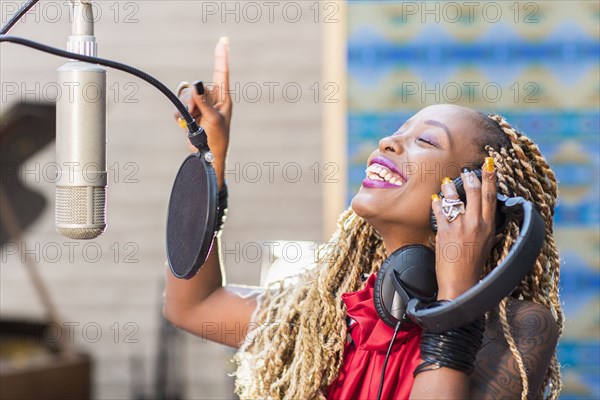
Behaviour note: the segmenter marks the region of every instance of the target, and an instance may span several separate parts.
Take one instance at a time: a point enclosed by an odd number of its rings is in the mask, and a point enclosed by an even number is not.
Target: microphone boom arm
[[[135,76],[145,81],[155,87],[169,99],[175,106],[187,124],[188,130],[188,137],[195,146],[209,152],[206,134],[202,127],[199,127],[185,106],[173,92],[161,82],[157,79],[145,72],[129,65],[111,60],[71,52],[49,46],[16,36],[6,35],[0,35],[0,43],[7,42],[22,45],[30,48],[61,57],[97,64],[125,72]]]

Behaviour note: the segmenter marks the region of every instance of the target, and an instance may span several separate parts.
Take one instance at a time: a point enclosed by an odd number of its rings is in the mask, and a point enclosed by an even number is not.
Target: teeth
[[[369,179],[381,181],[386,181],[393,184],[400,187],[403,183],[401,177],[391,171],[387,168],[378,164],[371,164],[365,171]]]
[[[383,181],[383,180],[379,175],[373,174],[368,174],[368,178],[372,180],[376,180]]]
[[[379,166],[376,164],[372,164],[367,168],[367,172],[372,172],[377,174],[380,170]]]

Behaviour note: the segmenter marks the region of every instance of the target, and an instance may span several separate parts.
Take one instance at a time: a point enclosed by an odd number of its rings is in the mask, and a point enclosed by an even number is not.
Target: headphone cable
[[[401,321],[398,321],[394,330],[394,332],[387,351],[382,370],[382,374],[381,376],[380,383],[378,391],[377,400],[381,400],[382,391],[384,382],[385,372],[387,364],[395,338],[400,329],[401,323]]]

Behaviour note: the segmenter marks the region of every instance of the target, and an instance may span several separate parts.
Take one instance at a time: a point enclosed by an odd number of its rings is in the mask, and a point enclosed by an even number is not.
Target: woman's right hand
[[[179,96],[180,100],[185,104],[196,121],[205,131],[207,135],[209,147],[214,156],[213,166],[216,170],[219,189],[223,186],[224,180],[225,162],[229,141],[229,134],[232,111],[232,103],[229,90],[229,68],[228,64],[229,42],[226,37],[222,37],[216,45],[213,81],[211,86],[196,82],[189,87],[182,90]],[[198,93],[197,86],[204,86],[204,94]],[[190,151],[195,152],[198,150],[188,141]],[[181,116],[179,112],[174,112],[175,119],[179,120]]]

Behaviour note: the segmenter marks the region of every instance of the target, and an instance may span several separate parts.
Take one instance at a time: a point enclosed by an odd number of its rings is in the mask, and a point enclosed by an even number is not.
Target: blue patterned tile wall
[[[599,231],[600,102],[600,4],[594,1],[510,2],[441,2],[349,1],[348,6],[348,29],[347,58],[349,75],[348,142],[348,204],[364,178],[365,161],[381,137],[394,131],[419,109],[434,103],[455,103],[503,115],[516,127],[534,139],[555,171],[559,180],[560,202],[555,215],[555,230],[562,258],[561,293],[566,315],[565,331],[559,347],[559,360],[562,365],[564,388],[561,399],[600,399],[600,235]]]

